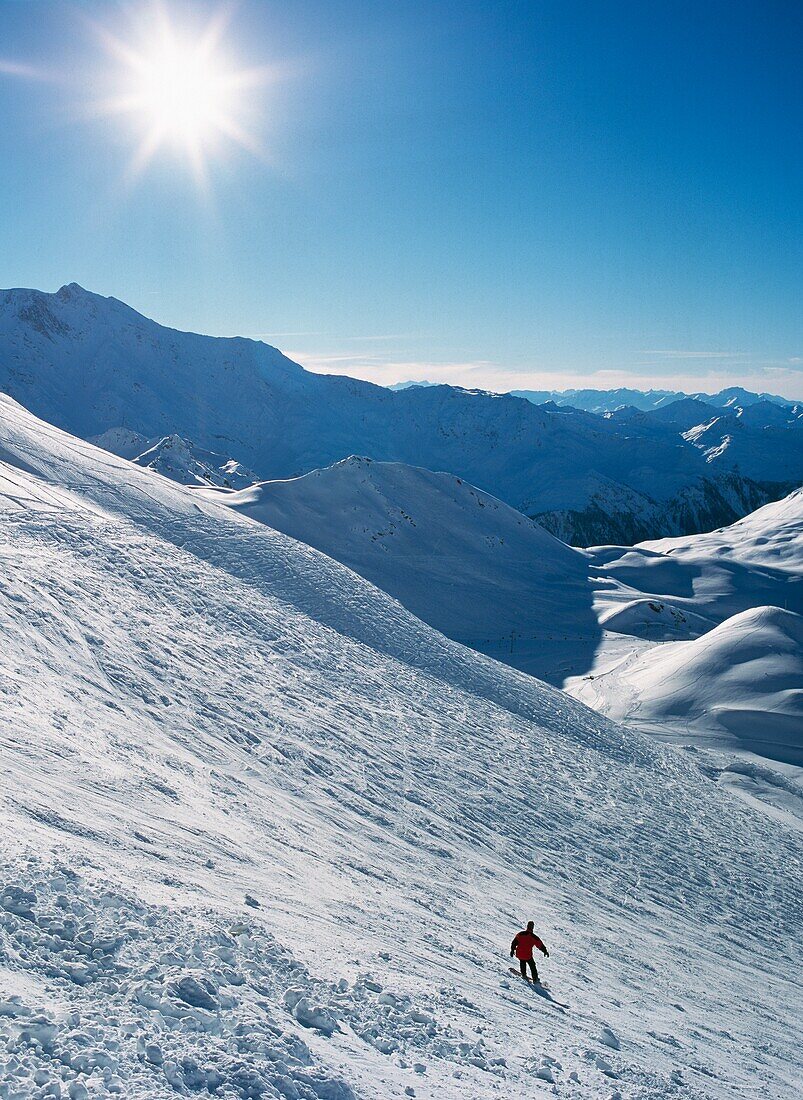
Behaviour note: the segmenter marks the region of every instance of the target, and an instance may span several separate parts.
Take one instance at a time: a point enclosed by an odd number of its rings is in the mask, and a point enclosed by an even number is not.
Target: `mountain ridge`
[[[723,410],[738,405],[745,407],[763,401],[781,406],[791,406],[802,402],[803,398],[790,399],[771,393],[750,391],[742,387],[727,387],[713,394],[700,391],[692,393],[675,390],[643,390],[626,387],[606,389],[531,390],[513,390],[509,392],[538,404],[551,400],[560,405],[566,405],[597,413],[613,412],[622,407],[630,405],[643,411],[657,410],[683,399],[693,399]],[[412,386],[417,383],[405,383]]]
[[[227,455],[265,481],[297,476],[354,454],[452,472],[533,517],[565,541],[593,543],[677,534],[724,524],[790,488],[787,484],[747,477],[733,469],[722,477],[693,445],[676,434],[627,429],[591,414],[548,410],[516,397],[440,386],[396,392],[351,378],[311,374],[269,345],[243,338],[216,338],[164,328],[123,304],[68,284],[54,295],[25,290],[0,292],[0,387],[39,416],[86,439],[120,427],[153,439],[176,435],[193,441],[202,449]]]

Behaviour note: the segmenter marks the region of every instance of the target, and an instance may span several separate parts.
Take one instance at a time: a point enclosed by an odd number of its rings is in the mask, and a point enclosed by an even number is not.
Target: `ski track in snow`
[[[0,757],[4,771],[0,898],[0,1097],[215,1095],[229,1097],[585,1097],[600,1098],[795,1097],[801,1040],[799,844],[785,828],[730,797],[681,754],[624,731],[552,689],[442,638],[355,574],[308,548],[63,435],[2,397],[0,404],[0,632]],[[541,969],[555,1003],[507,973],[511,933],[531,917],[551,952]]]

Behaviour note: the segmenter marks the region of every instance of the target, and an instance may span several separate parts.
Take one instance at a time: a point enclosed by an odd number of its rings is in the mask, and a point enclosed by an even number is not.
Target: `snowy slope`
[[[397,598],[419,618],[461,642],[560,686],[568,680],[572,691],[610,716],[653,728],[682,730],[685,737],[750,749],[759,755],[794,760],[803,752],[803,720],[794,707],[784,708],[769,687],[767,661],[745,661],[723,641],[735,630],[737,640],[753,628],[753,610],[767,603],[803,610],[803,491],[766,507],[730,528],[657,546],[599,548],[584,554],[561,544],[517,512],[451,475],[353,457],[334,466],[293,480],[256,485],[237,493],[213,494],[209,497],[323,551]],[[686,690],[681,654],[688,654],[691,680],[702,677],[713,693],[695,701]],[[748,710],[754,734],[738,733],[736,711]],[[792,689],[794,677],[781,660],[777,673]],[[773,631],[764,630],[765,649],[772,649]],[[705,654],[706,668],[700,669],[694,654]],[[665,646],[700,638],[698,645]],[[679,664],[664,660],[671,647]]]
[[[265,483],[218,497],[223,504],[323,551],[390,593],[413,613],[450,637],[481,650],[505,654],[512,664],[524,647],[538,641],[537,652],[531,652],[528,670],[552,680],[558,652],[571,651],[573,661],[590,660],[599,634],[585,556],[555,539],[530,519],[457,477],[396,463],[383,463],[353,456],[331,467],[291,480]]]
[[[677,744],[718,749],[711,759],[712,772],[776,808],[803,828],[803,715],[800,710],[801,682],[799,626],[803,612],[803,490],[799,490],[726,528],[700,535],[657,541],[630,548],[602,547],[588,551],[595,609],[602,631],[592,664],[565,681],[568,692],[599,710]]]
[[[455,639],[562,687],[565,678],[593,672],[596,659],[608,660],[607,634],[625,635],[651,644],[699,637],[730,616],[768,603],[803,611],[803,491],[769,505],[731,527],[709,534],[633,547],[598,547],[582,553],[559,543],[525,517],[459,479],[403,465],[353,458],[297,479],[256,485],[240,492],[211,498],[318,548],[387,591],[425,621]]]
[[[680,608],[704,617],[713,625],[749,608],[769,604],[803,613],[803,490],[797,490],[781,500],[765,506],[731,525],[709,533],[642,543],[634,547],[599,547],[588,550],[593,576],[604,580],[597,597],[600,614],[632,600],[634,591],[656,598],[670,600]]]
[[[110,429],[94,437],[90,437],[88,441],[101,448],[131,461],[136,461],[141,454],[157,443],[158,439],[148,439],[139,433],[127,428],[118,427]]]
[[[219,498],[237,510],[324,551],[393,595],[418,616],[455,639],[561,687],[610,716],[676,741],[749,753],[770,763],[803,761],[803,719],[794,700],[785,706],[767,680],[771,669],[791,692],[795,677],[783,660],[742,661],[740,647],[708,642],[708,632],[726,619],[725,632],[766,602],[803,608],[803,493],[774,504],[727,530],[684,540],[691,552],[688,562],[680,545],[665,555],[646,548],[602,548],[584,555],[556,542],[520,515],[453,476],[353,457],[337,466],[288,481],[265,484]],[[803,817],[803,783],[783,777],[784,798],[798,817]],[[779,780],[774,774],[759,793],[774,808]],[[668,651],[690,654],[688,678],[679,664],[663,660]],[[687,679],[710,686],[700,700],[686,689]],[[699,646],[669,647],[664,644],[700,638]],[[699,669],[695,653],[704,653],[707,664]],[[765,647],[770,648],[774,634],[764,631]]]
[[[730,468],[721,477],[698,448],[675,432],[636,430],[578,410],[540,407],[514,397],[443,386],[415,387],[397,392],[352,379],[310,374],[268,345],[245,339],[216,339],[162,328],[115,299],[99,297],[71,283],[52,295],[30,290],[0,291],[0,388],[48,421],[86,439],[121,429],[155,439],[178,435],[201,448],[234,457],[262,479],[291,478],[356,454],[451,472],[534,517],[566,541],[592,544],[703,530],[733,520],[791,487],[759,485]]]
[[[651,649],[627,669],[625,679],[628,690],[620,696],[624,706],[610,708],[611,715],[654,726],[681,720],[688,731],[706,739],[732,744],[734,740],[755,754],[798,765],[803,764],[803,616],[774,607],[757,607],[731,617],[697,640],[664,644]]]
[[[779,500],[766,505],[727,527],[710,532],[692,536],[651,541],[642,544],[644,549],[686,557],[698,553],[715,553],[722,557],[737,558],[769,567],[782,566],[792,569],[803,566],[803,488],[796,490]]]
[[[195,1094],[315,1098],[589,1097],[593,1100],[796,1095],[801,1011],[799,973],[803,906],[794,842],[786,830],[722,792],[686,757],[624,731],[549,688],[442,638],[365,581],[310,548],[41,423],[4,397],[0,402],[1,589],[0,750],[5,774],[0,901],[0,1086],[8,1096],[117,1094],[136,1100]],[[509,934],[531,916],[550,949],[542,995],[506,973]]]

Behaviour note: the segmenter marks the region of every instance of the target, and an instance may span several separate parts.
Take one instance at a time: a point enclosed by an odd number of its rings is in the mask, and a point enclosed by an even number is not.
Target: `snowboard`
[[[544,982],[540,980],[534,984],[531,977],[522,975],[519,969],[513,967],[509,967],[509,972],[513,975],[528,982],[528,983],[546,989],[549,987]]]
[[[563,1002],[557,1001],[550,991],[548,986],[540,980],[534,983],[530,977],[522,978],[520,970],[510,966],[509,971],[510,974],[522,980],[526,981],[537,995],[563,1013],[570,1008],[568,1004]]]

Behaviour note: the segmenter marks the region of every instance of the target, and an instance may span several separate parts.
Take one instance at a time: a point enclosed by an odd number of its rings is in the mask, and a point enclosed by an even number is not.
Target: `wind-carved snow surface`
[[[803,509],[803,490],[798,490],[726,528],[700,535],[644,543],[635,547],[601,547],[588,550],[595,608],[603,632],[591,668],[566,680],[566,690],[603,713],[650,731],[654,735],[695,749],[703,769],[798,828],[803,828]]]
[[[799,1086],[802,897],[798,846],[783,827],[732,798],[685,757],[617,726],[547,686],[444,639],[370,584],[314,550],[37,421],[8,398],[0,398],[0,632],[0,752],[5,773],[0,898],[0,1095],[153,1098],[193,1095],[314,1098],[461,1097],[713,1098],[751,1095],[791,1100]],[[507,972],[509,938],[529,918],[551,949],[540,969],[550,988],[537,991]]]

